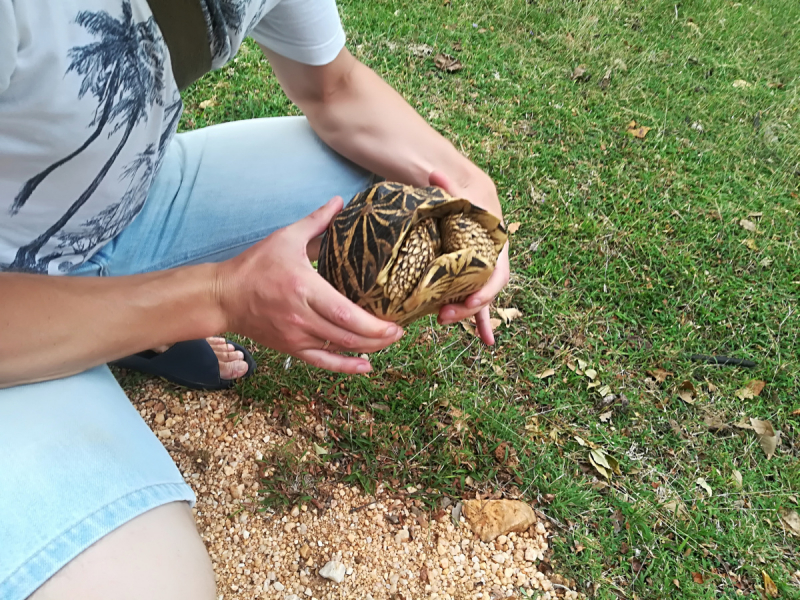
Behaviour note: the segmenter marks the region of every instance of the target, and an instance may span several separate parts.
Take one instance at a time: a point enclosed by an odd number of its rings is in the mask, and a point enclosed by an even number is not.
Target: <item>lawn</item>
[[[791,537],[800,500],[800,306],[800,79],[800,4],[796,0],[644,2],[631,1],[479,0],[341,0],[340,9],[352,53],[391,83],[427,120],[495,178],[511,230],[511,283],[497,300],[497,346],[487,349],[463,325],[440,327],[430,318],[411,326],[399,344],[374,356],[375,372],[367,377],[344,377],[317,371],[260,348],[256,356],[269,372],[239,385],[240,396],[317,441],[321,461],[300,462],[289,447],[272,459],[275,472],[261,490],[265,506],[287,505],[313,493],[320,478],[357,482],[367,490],[415,486],[433,506],[440,495],[522,497],[537,504],[554,523],[552,566],[577,581],[579,590],[595,598],[800,597],[800,537]],[[254,44],[248,42],[233,63],[199,82],[187,92],[183,130],[244,118],[296,114]],[[752,360],[756,366],[710,364],[689,358],[696,353]],[[436,67],[438,53],[459,61],[453,72]]]

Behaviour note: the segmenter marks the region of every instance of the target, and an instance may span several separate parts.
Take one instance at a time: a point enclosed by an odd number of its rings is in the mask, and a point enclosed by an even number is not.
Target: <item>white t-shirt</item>
[[[85,261],[131,222],[141,208],[166,147],[176,130],[183,106],[170,62],[169,50],[145,0],[0,0],[0,270],[62,274]],[[346,41],[334,0],[199,0],[208,29],[212,68],[219,68],[233,57],[247,34],[280,55],[306,64],[321,65],[334,60]]]

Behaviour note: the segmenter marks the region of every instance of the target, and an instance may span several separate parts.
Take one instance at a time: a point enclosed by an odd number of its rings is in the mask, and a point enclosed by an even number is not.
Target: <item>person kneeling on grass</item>
[[[125,396],[106,365],[113,361],[200,389],[219,389],[253,370],[252,358],[244,349],[216,336],[229,330],[324,369],[352,374],[369,372],[370,361],[337,352],[372,353],[394,343],[403,331],[370,315],[333,290],[313,269],[321,234],[344,202],[380,177],[419,186],[438,185],[503,217],[492,179],[428,126],[396,92],[348,52],[334,0],[0,0],[0,389],[0,597],[6,600],[65,598],[215,598],[214,576],[189,508],[195,498],[174,463]],[[247,35],[259,42],[286,94],[305,115],[230,123],[175,135],[182,108],[180,91],[204,73],[230,61]],[[482,340],[493,344],[487,306],[509,279],[507,247],[489,283],[462,304],[443,307],[438,321],[450,324],[475,314]]]

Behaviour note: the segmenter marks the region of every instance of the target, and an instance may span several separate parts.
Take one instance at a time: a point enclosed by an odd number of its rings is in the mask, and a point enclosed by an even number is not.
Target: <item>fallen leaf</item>
[[[495,310],[506,325],[508,325],[512,321],[522,316],[523,313],[519,310],[515,308],[499,308]]]
[[[786,530],[791,534],[800,538],[800,517],[797,512],[793,510],[791,511],[782,508],[779,511],[780,520]]]
[[[601,90],[607,89],[610,84],[612,69],[608,68],[605,74],[598,84]]]
[[[662,507],[681,520],[688,520],[689,516],[689,513],[684,503],[678,498],[673,498],[663,504],[662,503]]]
[[[492,318],[490,320],[490,324],[492,331],[496,330],[502,323],[502,319]]]
[[[315,453],[319,456],[323,455],[327,455],[329,453],[327,449],[321,446],[314,442],[313,446]]]
[[[537,377],[540,379],[545,379],[551,377],[555,375],[555,370],[551,368],[548,369],[538,374]]]
[[[636,121],[631,121],[628,125],[626,130],[628,134],[640,139],[644,139],[648,133],[651,129],[650,127],[642,126],[637,125]]]
[[[589,80],[591,76],[587,71],[585,65],[578,65],[573,71],[570,78],[574,81],[585,82]]]
[[[411,44],[409,46],[409,50],[414,56],[421,57],[425,57],[433,54],[434,48],[426,44]]]
[[[763,213],[761,212],[750,212],[749,214],[748,212],[748,217],[759,219],[763,217]]]
[[[737,470],[733,470],[732,475],[736,489],[742,489],[743,485],[743,481],[741,472]]]
[[[611,418],[613,415],[613,411],[609,411],[599,415],[599,420],[602,422],[608,422]]]
[[[796,416],[800,415],[800,409],[797,409],[792,412],[793,417],[794,416]]]
[[[441,53],[438,53],[434,58],[434,63],[438,69],[451,73],[459,71],[463,69],[463,64],[455,58],[449,55]]]
[[[780,436],[776,434],[772,425],[769,421],[761,420],[750,418],[751,424],[761,446],[768,460],[774,455]]]
[[[754,239],[750,238],[745,239],[747,240],[742,241],[742,245],[743,244],[749,249],[755,251],[759,250],[758,249],[757,245]]]
[[[589,379],[594,380],[597,376],[597,372],[595,369],[589,368],[590,369],[585,369],[585,374]]]
[[[712,489],[705,479],[701,477],[697,479],[695,483],[706,491],[709,497],[710,497],[714,494],[713,493]]]
[[[688,404],[693,405],[696,400],[696,391],[692,383],[687,380],[680,384],[678,388],[678,394],[679,398]]]
[[[502,465],[511,468],[519,464],[519,459],[515,448],[506,442],[502,442],[495,450],[494,454],[496,461]]]
[[[611,393],[611,387],[608,385],[604,385],[598,389],[598,393],[604,398],[610,395]]]
[[[762,573],[764,584],[764,588],[766,593],[773,598],[777,598],[779,595],[779,593],[776,585],[769,575],[764,571],[762,569]]]
[[[646,373],[652,376],[657,382],[662,383],[670,376],[674,374],[673,373],[660,368],[656,368],[646,371]]]
[[[746,388],[750,390],[754,396],[758,397],[763,390],[766,384],[763,380],[752,380],[747,384]]]
[[[732,85],[736,88],[745,88],[750,86],[750,85],[747,81],[740,79],[739,80],[735,80]]]
[[[680,589],[680,583],[678,579],[673,579],[673,581],[672,582],[675,587]]]
[[[590,449],[589,454],[590,462],[601,475],[608,480],[612,479],[613,474],[621,475],[619,468],[618,461],[602,449],[599,448],[595,449]]]
[[[746,230],[751,232],[755,232],[757,228],[756,224],[749,220],[745,219],[741,219],[739,222],[739,225]]]
[[[695,584],[701,585],[705,582],[704,581],[702,574],[698,572],[692,572],[692,578]]]
[[[474,324],[468,321],[460,321],[460,324],[464,330],[474,336],[478,336],[477,330]]]
[[[582,544],[576,543],[574,547],[574,550],[576,554],[578,554],[584,550],[585,550],[585,548]]]
[[[509,224],[507,228],[507,232],[510,234],[514,234],[520,228],[521,224],[520,222],[515,222],[510,224]]]
[[[786,86],[782,83],[778,82],[771,82],[767,84],[768,88],[773,89],[782,89]]]
[[[199,108],[204,109],[216,106],[217,104],[216,100],[212,98],[213,99],[208,99],[200,102],[199,104]]]
[[[704,415],[703,420],[705,424],[710,431],[725,431],[730,429],[730,425],[725,422],[718,415],[709,413]]]

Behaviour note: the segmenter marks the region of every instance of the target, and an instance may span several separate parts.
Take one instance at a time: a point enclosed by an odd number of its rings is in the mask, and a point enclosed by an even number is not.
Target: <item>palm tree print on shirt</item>
[[[105,178],[137,125],[147,121],[150,109],[156,105],[163,105],[164,75],[164,55],[163,42],[152,17],[145,21],[137,23],[133,20],[130,0],[122,0],[122,19],[116,19],[104,11],[81,11],[75,21],[100,40],[95,42],[70,49],[69,56],[71,61],[66,74],[75,73],[84,77],[78,96],[82,97],[88,92],[98,99],[99,105],[91,124],[95,129],[84,144],[75,152],[51,165],[24,185],[12,208],[14,215],[27,202],[39,183],[55,170],[85,150],[108,127],[110,137],[124,130],[117,146],[94,179],[60,218],[36,239],[18,249],[10,270],[46,273],[49,262],[61,256],[61,251],[37,259],[40,251],[69,221],[89,199]]]

